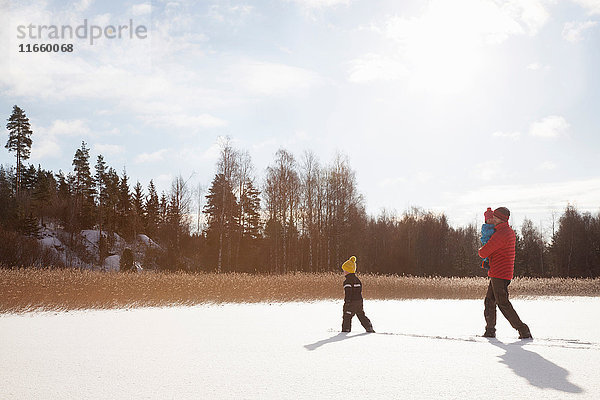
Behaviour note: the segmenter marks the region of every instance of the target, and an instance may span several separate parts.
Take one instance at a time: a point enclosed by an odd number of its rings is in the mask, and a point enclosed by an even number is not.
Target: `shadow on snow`
[[[527,380],[530,385],[540,388],[548,388],[568,393],[580,393],[585,392],[582,388],[568,381],[569,371],[546,359],[537,353],[527,350],[522,346],[534,343],[530,341],[520,341],[512,343],[503,343],[496,339],[486,339],[489,343],[503,350],[504,354],[499,356],[500,362],[508,367],[517,375]],[[328,343],[333,343],[370,334],[366,333],[351,335],[341,332],[333,336],[304,346],[307,350],[312,351]],[[383,333],[376,333],[382,335],[389,335],[419,338],[450,340],[482,343],[479,339],[472,338],[450,337],[395,333]],[[556,347],[586,349],[595,349],[595,343],[575,342],[573,344],[583,344],[592,345],[592,347],[572,347],[557,345]],[[555,340],[558,342],[571,343],[571,341],[561,340]],[[551,339],[542,339],[542,341],[551,341]],[[554,343],[549,346],[555,347]]]
[[[520,376],[528,381],[530,385],[540,388],[548,388],[569,393],[579,393],[584,392],[582,388],[568,381],[569,371],[557,365],[534,352],[526,350],[523,346],[529,342],[523,341],[507,344],[491,338],[489,342],[493,345],[500,348],[506,352],[502,355],[498,356],[500,360],[499,362],[509,367],[516,375]]]
[[[339,333],[329,338],[318,341],[314,343],[310,344],[304,346],[307,350],[312,351],[326,344],[331,343],[337,342],[345,340],[366,335],[369,335],[369,333],[363,333],[355,335],[350,335],[346,332],[339,332]]]

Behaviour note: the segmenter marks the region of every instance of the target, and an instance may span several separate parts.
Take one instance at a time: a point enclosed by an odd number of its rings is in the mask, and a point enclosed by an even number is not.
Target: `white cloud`
[[[403,185],[409,181],[404,177],[388,177],[378,182],[378,186],[383,188],[398,187],[402,186]]]
[[[432,173],[427,171],[421,171],[417,173],[414,180],[420,184],[424,184],[430,182],[433,178],[434,177]]]
[[[516,21],[526,26],[529,34],[533,35],[537,34],[542,27],[546,24],[550,17],[549,13],[544,6],[544,1],[540,0],[512,0],[503,5],[503,6]]]
[[[44,133],[51,135],[63,136],[82,136],[90,134],[90,130],[86,122],[80,119],[74,120],[55,120],[49,128],[44,130]]]
[[[206,165],[208,163],[212,164],[217,161],[220,155],[221,150],[221,146],[219,141],[217,141],[207,148],[203,147],[186,147],[179,150],[177,157],[188,165],[194,166],[196,168],[202,165]]]
[[[127,113],[144,121],[162,126],[168,125],[182,130],[228,126],[227,121],[213,116],[214,109],[243,101],[234,93],[218,89],[209,90],[205,74],[199,70],[196,60],[203,55],[200,46],[207,38],[203,35],[190,34],[190,30],[179,32],[168,31],[158,15],[154,22],[159,29],[157,33],[153,32],[152,42],[140,40],[99,43],[93,46],[80,45],[77,52],[67,57],[56,57],[46,54],[31,54],[29,58],[18,54],[10,58],[10,64],[0,63],[0,85],[3,95],[15,98],[33,96],[37,99],[70,102],[84,101],[93,102],[100,115],[113,113],[117,108],[119,113]],[[48,5],[38,4],[32,17],[30,9],[24,6],[11,8],[11,29],[16,29],[15,24],[24,23],[30,19],[44,23],[58,23],[64,19],[60,10],[50,10]],[[84,16],[91,20],[106,19],[106,15],[88,15],[74,8],[68,17],[80,24]],[[89,134],[89,129],[75,130],[76,126],[61,127],[59,122],[51,133],[58,133],[59,128],[70,132],[74,135]],[[180,59],[181,53],[185,53],[185,59],[190,65],[172,62],[175,55]],[[176,15],[185,14],[183,10]],[[142,6],[137,11],[144,11]]]
[[[568,41],[575,43],[583,40],[583,32],[592,28],[598,25],[597,21],[588,20],[584,22],[569,22],[565,23],[562,33],[563,38]]]
[[[508,132],[496,131],[498,132],[494,132],[493,135],[494,137],[511,139],[514,140],[516,140],[520,138],[521,133],[517,131],[513,132]]]
[[[237,5],[233,6],[225,4],[214,4],[210,6],[208,13],[209,17],[215,21],[220,22],[225,22],[231,25],[235,26],[243,24],[245,20],[253,11],[254,7],[247,5]]]
[[[62,156],[62,152],[60,142],[60,137],[74,137],[78,139],[91,134],[91,132],[86,122],[80,119],[74,120],[54,120],[50,126],[39,126],[32,122],[32,129],[35,135],[32,146],[31,155],[34,160],[40,160],[48,158],[57,158]]]
[[[288,1],[292,1],[307,9],[319,9],[333,7],[341,5],[348,5],[350,2],[350,0],[286,0]]]
[[[274,96],[282,96],[304,92],[322,83],[322,78],[315,72],[305,69],[282,64],[254,61],[245,61],[236,66],[231,68],[229,72],[235,81],[253,95]]]
[[[527,70],[532,71],[544,71],[544,72],[552,70],[550,65],[545,65],[535,62],[532,63],[528,64],[526,67]]]
[[[136,164],[147,163],[152,163],[156,162],[163,161],[165,156],[169,150],[167,149],[162,149],[152,153],[144,153],[140,154],[135,157],[134,161]]]
[[[163,191],[167,192],[170,188],[174,177],[172,174],[161,174],[153,180],[160,197],[160,193]]]
[[[251,144],[252,149],[255,150],[261,150],[267,148],[276,148],[281,145],[280,144],[280,140],[279,142],[276,138],[270,138],[259,142],[255,142]]]
[[[457,41],[466,41],[465,45],[482,44],[496,44],[505,41],[508,37],[525,33],[520,16],[524,13],[518,2],[509,3],[503,7],[490,0],[460,0],[452,2],[437,0],[431,2],[423,15],[415,18],[395,17],[390,18],[384,25],[384,31],[387,36],[409,47],[415,42],[431,46],[437,46],[450,45],[454,48],[458,45]]]
[[[90,6],[93,2],[95,0],[82,0],[75,4],[75,9],[78,11],[86,11]]]
[[[372,30],[381,34],[395,43],[396,49],[381,55],[367,54],[351,62],[348,74],[352,82],[362,82],[379,79],[389,80],[407,77],[406,81],[411,87],[442,93],[453,93],[465,91],[474,83],[478,73],[483,72],[487,59],[483,47],[502,43],[512,36],[528,34],[533,36],[543,27],[548,19],[548,13],[540,0],[499,2],[491,0],[433,0],[427,4],[420,16],[416,17],[395,16],[389,17],[382,23],[370,26]]]
[[[556,170],[557,166],[554,162],[548,161],[542,163],[538,166],[538,170],[547,171],[551,171]]]
[[[139,4],[136,4],[131,6],[131,11],[130,11],[133,16],[138,16],[147,15],[152,13],[152,8],[151,4],[147,3],[143,3]]]
[[[350,62],[351,67],[348,73],[348,78],[350,82],[360,83],[380,80],[385,81],[396,80],[407,77],[409,73],[407,69],[399,60],[395,60],[390,57],[374,54],[367,54]]]
[[[600,0],[571,0],[575,3],[578,4],[584,8],[585,8],[588,13],[588,14],[593,15],[600,14]]]
[[[209,114],[191,115],[180,113],[178,114],[169,114],[155,115],[149,114],[141,117],[146,123],[158,126],[179,128],[183,130],[186,129],[194,130],[206,128],[219,128],[227,126],[229,122],[213,116]]]
[[[101,144],[97,143],[93,145],[93,150],[98,153],[108,155],[112,155],[119,154],[124,152],[124,147],[120,145],[106,144]]]
[[[502,171],[501,160],[492,160],[481,163],[477,164],[471,174],[477,178],[484,181],[491,181],[505,173]]]
[[[468,210],[484,209],[491,204],[498,206],[503,205],[509,208],[513,214],[518,213],[522,215],[538,213],[547,214],[548,210],[561,210],[569,203],[578,205],[581,211],[598,211],[598,198],[600,198],[600,178],[538,184],[494,185],[485,186],[465,193],[446,193],[445,196],[452,204],[446,207],[459,207]]]
[[[61,148],[57,141],[56,137],[52,136],[42,137],[41,139],[33,141],[31,152],[32,158],[39,160],[50,158],[59,158],[62,154]]]
[[[569,132],[570,124],[561,116],[549,116],[542,119],[531,124],[529,131],[529,134],[536,137],[545,138],[556,138],[564,136]]]

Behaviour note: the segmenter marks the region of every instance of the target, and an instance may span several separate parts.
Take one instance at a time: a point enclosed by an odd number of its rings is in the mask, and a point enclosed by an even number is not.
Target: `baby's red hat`
[[[489,206],[484,214],[484,217],[486,222],[491,219],[494,215],[494,213],[490,206]]]

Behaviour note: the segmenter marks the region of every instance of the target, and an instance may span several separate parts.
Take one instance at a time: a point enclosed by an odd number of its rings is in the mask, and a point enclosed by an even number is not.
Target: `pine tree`
[[[160,238],[162,242],[166,242],[168,238],[169,232],[168,226],[169,222],[168,213],[169,215],[169,204],[166,193],[163,190],[160,197],[158,211],[158,224],[157,233]]]
[[[244,188],[240,200],[240,207],[242,211],[243,218],[242,219],[243,223],[241,227],[243,237],[251,239],[257,239],[260,234],[260,191],[256,189],[254,183],[251,179],[247,179],[244,184]]]
[[[156,235],[158,228],[160,218],[159,215],[159,211],[160,205],[158,196],[156,190],[155,186],[152,179],[149,184],[148,191],[148,195],[146,199],[145,208],[146,212],[145,225],[146,234],[153,238]]]
[[[107,213],[107,227],[110,237],[118,228],[118,214],[119,192],[119,185],[120,179],[115,169],[110,166],[105,178],[106,180],[107,202],[106,206],[108,210]]]
[[[89,148],[86,147],[86,143],[82,142],[81,148],[77,149],[73,161],[75,176],[74,187],[75,203],[77,214],[77,222],[80,227],[92,227],[94,220],[94,193],[95,195],[94,182],[90,171],[89,160]]]
[[[21,186],[20,190],[23,192],[31,193],[34,189],[37,183],[38,174],[36,169],[31,163],[28,167],[22,166]]]
[[[34,206],[42,225],[44,225],[44,216],[50,214],[54,205],[53,199],[55,199],[57,186],[56,181],[51,171],[46,171],[42,170],[40,164],[36,173],[36,180],[32,195]]]
[[[106,164],[102,155],[98,155],[95,167],[95,173],[94,178],[96,189],[96,193],[97,219],[100,239],[98,245],[99,251],[100,264],[102,264],[107,253],[106,245],[103,234],[105,220],[105,216],[107,208],[107,197],[108,199],[106,176]]]
[[[225,174],[217,174],[213,180],[206,196],[207,200],[204,211],[207,215],[208,226],[207,227],[207,240],[211,243],[215,253],[217,267],[217,271],[221,272],[224,266],[231,266],[231,241],[238,229],[237,210],[238,205],[230,181],[226,179]]]
[[[14,151],[17,160],[16,173],[16,192],[18,197],[20,193],[22,170],[22,161],[30,158],[30,151],[32,144],[31,136],[33,133],[30,126],[29,120],[26,116],[24,111],[16,105],[14,105],[13,110],[6,127],[9,132],[9,138],[5,146],[10,152]]]
[[[37,218],[30,213],[26,212],[24,208],[20,205],[17,212],[17,231],[23,235],[35,238],[39,237],[40,228],[38,224]]]
[[[133,192],[132,201],[133,221],[132,221],[134,236],[137,237],[137,234],[143,230],[145,215],[144,197],[143,190],[141,183],[137,181]]]
[[[125,237],[130,238],[133,233],[132,229],[131,212],[131,195],[128,181],[129,179],[125,169],[123,169],[123,173],[119,182],[118,221],[119,232]]]
[[[71,174],[65,175],[62,170],[60,170],[55,176],[57,183],[57,206],[54,211],[56,216],[66,231],[72,234],[75,229],[75,209],[74,205],[75,199],[73,195],[74,181],[74,176]]]
[[[255,268],[257,261],[259,240],[260,234],[260,192],[255,188],[254,183],[251,179],[247,178],[243,185],[243,189],[240,194],[240,200],[238,209],[240,214],[239,219],[239,238],[237,263],[238,268],[243,268],[246,272],[251,268]]]
[[[12,178],[11,167],[7,172],[1,164],[0,167],[0,227],[2,226],[6,228],[13,223],[16,217],[16,205],[13,188],[14,179]]]
[[[181,241],[183,237],[189,236],[190,228],[190,222],[189,217],[191,200],[191,196],[183,177],[179,176],[173,180],[169,194],[169,205],[168,210],[167,223],[169,234],[170,249],[175,251],[176,257],[179,257],[181,246]],[[174,261],[180,261],[178,259]]]

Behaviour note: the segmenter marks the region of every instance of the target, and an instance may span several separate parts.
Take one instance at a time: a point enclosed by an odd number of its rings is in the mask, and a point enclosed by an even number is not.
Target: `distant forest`
[[[364,197],[358,192],[355,175],[346,157],[339,155],[323,166],[310,150],[298,157],[283,149],[278,150],[262,181],[258,183],[249,153],[232,147],[229,141],[223,141],[214,177],[205,194],[192,189],[181,176],[174,179],[169,191],[158,194],[152,180],[145,189],[138,180],[134,185],[125,170],[119,173],[100,155],[92,161],[85,141],[75,152],[70,172],[55,172],[23,163],[29,159],[33,133],[27,117],[21,108],[15,106],[7,124],[8,138],[5,148],[17,157],[14,166],[0,166],[0,264],[4,267],[20,266],[27,261],[32,265],[63,266],[50,256],[37,239],[41,229],[50,224],[59,227],[73,237],[83,229],[95,229],[108,234],[116,233],[129,242],[142,233],[161,245],[137,261],[146,269],[231,272],[270,273],[338,271],[341,263],[351,255],[357,255],[359,272],[423,276],[485,276],[477,251],[479,245],[479,226],[450,227],[445,215],[413,208],[398,216],[383,212],[377,217],[366,214]],[[570,204],[564,211],[550,240],[546,242],[531,220],[525,220],[517,236],[516,275],[538,277],[600,277],[600,215],[583,214]],[[110,243],[101,243],[98,258],[100,262],[108,253]]]

